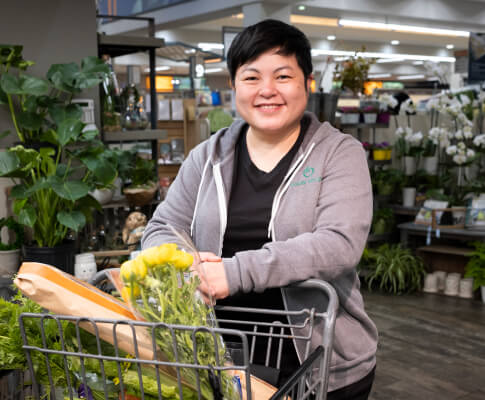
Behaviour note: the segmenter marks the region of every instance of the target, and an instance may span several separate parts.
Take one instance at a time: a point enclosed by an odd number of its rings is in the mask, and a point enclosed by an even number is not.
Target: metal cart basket
[[[308,294],[317,293],[326,300],[313,308],[291,311],[260,309],[237,307],[218,307],[235,315],[240,312],[249,315],[285,316],[286,323],[279,321],[273,323],[259,322],[258,318],[242,320],[218,320],[222,327],[226,322],[238,324],[238,329],[172,325],[129,320],[115,320],[84,318],[46,314],[21,314],[19,319],[23,345],[32,379],[32,390],[35,400],[47,395],[54,399],[102,398],[106,400],[116,398],[122,400],[135,398],[125,394],[126,380],[122,375],[127,366],[131,366],[139,388],[137,396],[141,400],[175,398],[180,400],[185,398],[183,383],[184,371],[192,370],[198,378],[202,371],[210,374],[214,400],[223,399],[220,390],[221,371],[242,372],[241,379],[234,378],[244,399],[263,400],[262,396],[254,393],[254,382],[250,379],[251,367],[257,342],[262,341],[266,349],[264,367],[278,370],[285,361],[284,342],[291,341],[303,354],[301,366],[274,393],[264,398],[302,400],[307,398],[322,400],[326,398],[329,370],[338,300],[334,288],[326,282],[312,279],[289,286],[286,290],[301,290]],[[210,335],[214,342],[216,365],[201,365],[197,359],[197,335]],[[161,329],[170,331],[175,359],[171,361],[157,357],[156,332]],[[177,331],[188,331],[192,340],[191,346],[194,350],[194,363],[181,362],[177,350]],[[234,352],[231,365],[218,358],[218,346],[222,345],[222,337],[236,337],[240,345],[237,356]],[[28,334],[28,321],[40,324],[43,347],[31,345]],[[163,372],[168,368],[175,372],[175,392],[171,398],[164,392]],[[121,328],[129,330],[134,351],[128,354],[118,349]],[[156,393],[147,394],[147,384],[141,370],[150,366],[157,388]],[[99,329],[108,327],[113,334],[111,352],[105,352]],[[45,363],[49,385],[38,385],[35,374],[39,362]],[[139,334],[141,330],[150,339],[151,357],[144,357]],[[52,326],[56,327],[59,346],[48,349],[46,334],[52,335]],[[86,326],[93,335],[90,348],[83,342],[82,335]],[[196,397],[200,400],[207,398],[201,391],[200,379],[197,378]],[[70,341],[65,340],[66,325],[75,330]],[[98,397],[90,397],[89,389],[94,385],[97,389]],[[59,371],[63,371],[65,379],[58,381]],[[90,371],[93,365],[97,372],[95,379]],[[50,333],[45,332],[46,322],[50,324]],[[56,388],[60,381],[64,389]],[[113,397],[115,391],[120,393]]]

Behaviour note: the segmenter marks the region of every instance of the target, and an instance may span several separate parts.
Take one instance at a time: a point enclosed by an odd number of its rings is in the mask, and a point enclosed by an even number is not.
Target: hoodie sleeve
[[[275,239],[258,250],[239,252],[233,257],[223,259],[231,296],[237,292],[262,291],[267,288],[285,286],[293,282],[312,278],[316,278],[331,282],[346,274],[353,272],[360,258],[368,236],[372,215],[372,191],[368,166],[362,146],[355,139],[339,134],[341,138],[327,157],[319,156],[313,160],[325,160],[324,171],[319,190],[315,192],[318,197],[315,210],[302,210],[298,205],[298,197],[305,194],[288,191],[284,196],[296,196],[291,202],[293,209],[279,209],[276,218],[276,231],[278,236],[278,222],[288,224],[302,218],[313,218],[313,229],[303,232],[286,240]]]
[[[183,163],[175,179],[170,186],[166,197],[157,207],[144,232],[141,243],[143,249],[159,245],[174,239],[173,235],[167,225],[168,224],[178,230],[186,233],[190,233],[190,226],[195,207],[197,193],[202,173],[202,168],[196,160],[196,155],[197,151],[193,150]]]

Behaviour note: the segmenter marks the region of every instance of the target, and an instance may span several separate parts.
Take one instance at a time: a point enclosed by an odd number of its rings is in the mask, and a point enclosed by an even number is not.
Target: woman
[[[329,384],[329,399],[367,399],[374,376],[377,330],[365,312],[356,267],[366,242],[372,215],[372,196],[368,168],[362,145],[349,135],[344,135],[327,123],[321,124],[313,114],[305,112],[312,78],[312,67],[309,41],[301,31],[280,21],[266,20],[247,28],[236,37],[228,53],[228,66],[238,111],[242,119],[223,129],[191,151],[172,185],[164,202],[160,204],[145,231],[142,243],[144,248],[159,245],[169,238],[166,223],[190,233],[197,248],[201,251],[203,273],[200,291],[217,299],[232,299],[246,293],[246,300],[260,295],[263,308],[281,302],[280,291],[273,290],[294,282],[314,278],[325,280],[333,285],[339,297],[340,307],[337,318]],[[318,306],[320,299],[283,291],[285,306],[298,308]]]

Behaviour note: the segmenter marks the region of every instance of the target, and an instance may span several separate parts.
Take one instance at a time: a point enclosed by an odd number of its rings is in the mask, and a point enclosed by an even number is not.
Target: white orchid
[[[422,132],[417,132],[405,137],[405,140],[409,142],[411,145],[412,146],[419,146],[421,143],[423,139],[423,135]]]
[[[400,107],[400,114],[404,114],[408,113],[412,114],[416,111],[416,107],[411,98],[409,98],[402,103]]]
[[[449,155],[454,155],[456,154],[458,150],[456,145],[451,145],[446,148],[446,153]]]
[[[466,155],[468,159],[470,159],[474,157],[475,155],[475,151],[472,149],[467,149],[466,151]]]
[[[463,129],[463,135],[465,139],[470,139],[474,136],[473,134],[472,127],[470,126],[465,126]]]
[[[462,140],[464,138],[463,133],[461,130],[457,130],[454,134],[454,138],[460,140]]]
[[[404,127],[398,127],[395,133],[398,138],[403,137],[407,137],[413,134],[413,132],[412,128],[408,127],[402,128]]]
[[[465,94],[461,94],[459,97],[460,102],[464,105],[463,106],[469,105],[471,102],[470,98],[466,95]]]
[[[384,111],[388,109],[389,108],[394,108],[398,105],[398,101],[395,97],[388,93],[383,93],[385,94],[381,94],[378,98],[379,103],[380,101],[380,109]]]
[[[482,134],[475,136],[474,140],[473,138],[473,143],[475,146],[485,148],[485,134]]]
[[[467,159],[466,155],[461,154],[457,154],[453,156],[453,162],[459,165],[466,163]]]

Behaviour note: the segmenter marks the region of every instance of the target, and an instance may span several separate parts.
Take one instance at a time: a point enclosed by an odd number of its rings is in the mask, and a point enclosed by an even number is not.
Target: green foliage
[[[368,73],[371,65],[374,64],[375,60],[358,56],[351,56],[350,59],[336,65],[334,73],[334,81],[338,81],[341,82],[341,87],[351,90],[353,94],[363,93],[364,84],[368,77]]]
[[[116,166],[111,164],[103,144],[95,139],[98,131],[84,131],[85,124],[81,121],[82,111],[80,106],[71,102],[72,98],[86,89],[98,85],[108,72],[108,67],[96,57],[87,57],[82,60],[80,66],[75,63],[55,64],[50,67],[45,79],[27,75],[24,71],[33,63],[22,60],[22,46],[0,46],[0,103],[8,107],[15,130],[21,143],[0,154],[0,176],[12,178],[16,184],[13,189],[14,209],[20,223],[33,229],[33,237],[38,246],[54,247],[65,239],[69,230],[79,231],[92,216],[92,207],[101,207],[88,193],[99,187],[109,186],[116,177]]]
[[[471,254],[469,261],[466,266],[465,271],[465,277],[469,278],[473,278],[473,286],[474,290],[478,289],[481,286],[485,286],[485,243],[483,242],[477,241],[472,243],[475,249]]]
[[[370,291],[374,283],[380,290],[396,294],[412,292],[420,289],[425,275],[425,269],[423,261],[419,258],[413,255],[409,249],[405,249],[398,245],[390,245],[386,243],[373,252],[374,263],[369,266],[370,272],[366,279]]]
[[[394,223],[394,214],[392,209],[388,207],[384,207],[386,208],[381,208],[376,211],[373,216],[372,226],[371,231],[375,234],[381,234],[389,232],[392,230]]]
[[[393,168],[380,168],[373,173],[372,178],[373,183],[376,188],[378,194],[383,195],[391,195],[394,191],[402,182],[404,178],[404,174],[401,170]]]
[[[0,237],[0,251],[6,251],[10,250],[19,249],[23,243],[24,235],[24,230],[22,225],[15,221],[13,217],[6,218],[0,218],[0,232],[4,226],[11,232],[15,233],[15,241],[10,244],[6,244],[2,243]]]

